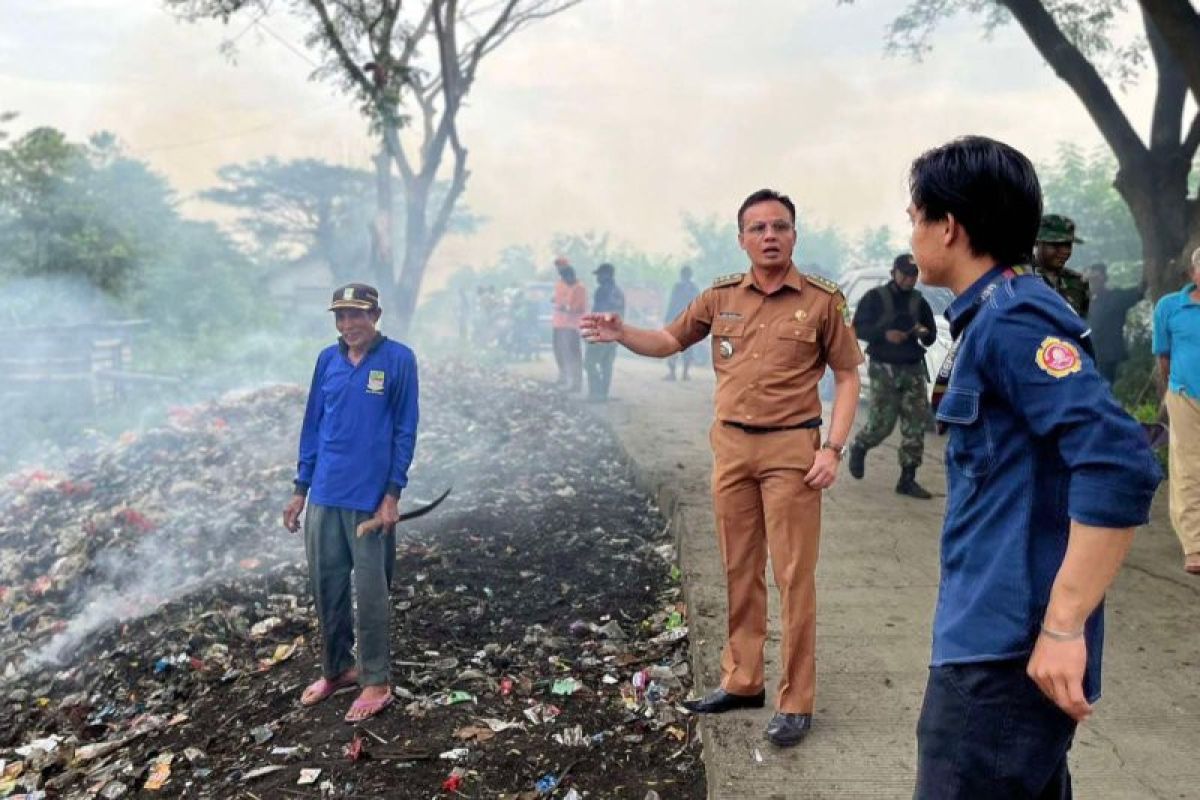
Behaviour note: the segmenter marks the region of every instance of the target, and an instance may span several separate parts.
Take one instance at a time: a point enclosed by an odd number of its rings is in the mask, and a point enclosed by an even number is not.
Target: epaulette
[[[837,283],[817,274],[801,273],[806,280],[813,285],[831,294],[836,294],[841,291],[840,287]]]
[[[715,278],[712,284],[712,288],[717,288],[741,283],[744,277],[744,273],[732,273]]]

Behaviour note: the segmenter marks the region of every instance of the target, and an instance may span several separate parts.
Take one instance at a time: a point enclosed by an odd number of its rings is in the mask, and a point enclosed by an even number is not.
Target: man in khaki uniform
[[[721,688],[684,705],[697,713],[718,713],[738,708],[761,707],[765,702],[763,655],[767,624],[766,561],[769,550],[782,608],[781,674],[774,716],[767,728],[767,737],[778,746],[795,746],[810,730],[815,690],[815,568],[819,545],[821,492],[835,482],[841,454],[852,425],[859,394],[858,366],[863,360],[840,289],[828,280],[799,273],[791,259],[796,240],[794,204],[785,196],[765,188],[749,196],[738,211],[739,243],[750,259],[751,271],[720,277],[663,330],[646,330],[627,325],[615,314],[585,314],[580,331],[590,341],[615,341],[644,356],[668,357],[712,334],[712,360],[716,374],[715,421],[709,436],[715,457],[712,488],[718,537],[727,579],[728,640],[723,652]],[[820,440],[821,406],[816,387],[827,365],[835,372],[836,396],[827,440]]]

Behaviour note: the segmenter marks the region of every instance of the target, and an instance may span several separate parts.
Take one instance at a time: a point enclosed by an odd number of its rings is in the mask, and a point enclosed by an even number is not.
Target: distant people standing
[[[1066,216],[1055,214],[1046,214],[1041,219],[1033,256],[1034,271],[1082,317],[1087,318],[1089,312],[1090,292],[1087,280],[1080,273],[1065,267],[1072,254],[1074,243],[1085,243],[1075,236],[1075,222]]]
[[[911,255],[906,253],[894,258],[891,281],[868,292],[858,305],[852,321],[858,338],[868,343],[870,390],[869,420],[857,435],[850,449],[848,468],[854,478],[863,478],[865,468],[865,455],[890,435],[899,418],[902,438],[899,454],[901,476],[896,486],[896,493],[927,500],[933,496],[916,481],[916,472],[923,460],[924,436],[929,420],[928,378],[924,351],[936,340],[936,323],[931,307],[916,288],[918,268]]]
[[[586,346],[585,369],[588,381],[588,401],[593,402],[604,402],[608,399],[617,344],[613,342],[588,342]],[[594,272],[598,284],[594,295],[592,309],[594,313],[615,313],[621,316],[625,315],[625,301],[624,294],[615,282],[615,270],[612,264],[602,263]]]
[[[1200,575],[1200,247],[1191,256],[1190,282],[1180,290],[1162,297],[1154,309],[1152,351],[1158,358],[1160,379],[1164,385],[1166,406],[1169,417],[1169,462],[1170,516],[1184,553],[1184,568],[1189,574]]]
[[[698,287],[692,282],[692,269],[685,265],[680,271],[679,281],[672,288],[663,322],[667,325],[679,316],[699,293]],[[682,372],[681,379],[685,381],[689,379],[688,373],[693,359],[691,347],[682,350],[679,354],[670,356],[667,360],[668,373],[664,380],[671,381],[676,381],[676,365],[677,361],[682,363]]]
[[[1118,368],[1128,357],[1124,333],[1125,320],[1129,310],[1141,300],[1145,293],[1145,282],[1136,287],[1123,289],[1108,289],[1107,284],[1107,266],[1101,261],[1087,268],[1086,274],[1092,293],[1088,320],[1091,325],[1093,343],[1096,353],[1096,366],[1101,375],[1111,384],[1116,380]]]
[[[580,319],[587,309],[587,295],[585,287],[578,281],[575,271],[567,259],[560,257],[555,262],[560,278],[555,287],[553,301],[554,310],[552,320],[554,353],[558,370],[558,385],[572,393],[580,391],[582,381],[582,345],[579,333]]]

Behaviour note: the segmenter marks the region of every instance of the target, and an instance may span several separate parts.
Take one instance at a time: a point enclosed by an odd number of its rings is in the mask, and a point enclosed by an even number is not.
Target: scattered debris
[[[613,437],[570,402],[539,384],[460,365],[430,367],[422,374],[425,411],[410,494],[418,505],[452,484],[457,488],[438,512],[400,526],[393,589],[393,694],[405,702],[356,728],[341,721],[354,690],[306,709],[298,695],[320,672],[319,643],[300,538],[282,531],[278,516],[290,488],[304,389],[272,387],[173,412],[167,425],[81,452],[62,472],[30,470],[0,480],[0,689],[0,797],[130,798],[141,793],[202,798],[299,796],[296,786],[321,797],[386,796],[400,775],[414,797],[461,791],[479,798],[598,797],[615,785],[637,792],[668,786],[670,797],[699,798],[706,792],[694,721],[676,707],[689,688],[685,607],[667,555],[663,521],[633,485]]]

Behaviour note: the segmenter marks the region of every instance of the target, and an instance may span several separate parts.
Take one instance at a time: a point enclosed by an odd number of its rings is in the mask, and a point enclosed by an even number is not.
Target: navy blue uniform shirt
[[[1031,654],[1054,582],[1065,555],[1071,520],[1102,527],[1125,528],[1145,524],[1161,473],[1139,425],[1119,406],[1082,345],[1087,324],[1035,274],[1013,276],[996,267],[956,299],[947,312],[953,331],[977,311],[962,337],[946,394],[939,404],[936,417],[950,428],[946,456],[948,496],[941,546],[941,577],[933,631],[932,665],[1000,660]],[[1088,656],[1083,690],[1090,701],[1099,697],[1104,612],[1101,604],[1085,625]]]
[[[387,491],[396,496],[407,484],[407,472],[413,457],[419,415],[417,363],[410,348],[379,335],[357,367],[350,362],[344,343],[329,346],[318,355],[306,408],[300,440],[297,487],[310,488],[309,501],[324,506],[375,512]]]

